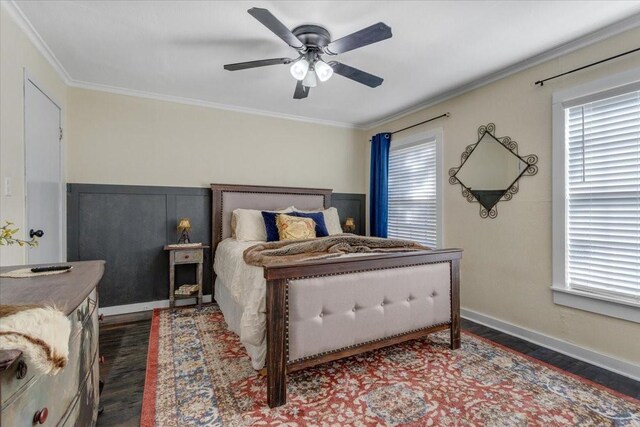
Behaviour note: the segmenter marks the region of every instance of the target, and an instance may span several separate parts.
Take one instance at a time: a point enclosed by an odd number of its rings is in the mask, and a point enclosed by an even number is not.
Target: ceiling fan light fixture
[[[304,80],[308,74],[309,66],[309,62],[303,58],[295,62],[294,62],[290,68],[291,75],[297,80]]]
[[[314,68],[318,78],[322,83],[330,79],[333,74],[333,70],[332,67],[322,60],[318,60],[315,64]]]
[[[312,88],[317,86],[317,84],[316,73],[315,73],[312,68],[306,75],[302,82],[304,86]]]
[[[290,29],[273,15],[268,9],[253,7],[247,11],[250,15],[297,52],[298,58],[283,57],[228,64],[223,65],[224,70],[233,71],[250,69],[281,64],[289,65],[291,74],[297,81],[293,99],[303,99],[308,97],[310,88],[318,86],[318,81],[325,82],[331,78],[334,73],[371,88],[379,87],[384,80],[377,76],[336,61],[326,62],[322,60],[322,55],[334,56],[382,41],[392,37],[392,29],[382,21],[333,41],[331,35],[327,29],[319,25],[304,24]]]

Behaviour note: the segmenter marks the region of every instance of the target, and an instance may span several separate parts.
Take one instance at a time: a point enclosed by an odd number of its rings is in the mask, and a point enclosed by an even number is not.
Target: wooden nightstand
[[[166,245],[163,249],[169,251],[169,265],[170,271],[169,275],[170,287],[170,308],[175,308],[175,299],[184,299],[197,297],[197,304],[200,309],[203,296],[203,271],[204,249],[211,247],[207,245],[187,245],[183,246],[177,245]],[[175,265],[197,264],[197,270],[196,277],[198,288],[197,295],[175,295]]]

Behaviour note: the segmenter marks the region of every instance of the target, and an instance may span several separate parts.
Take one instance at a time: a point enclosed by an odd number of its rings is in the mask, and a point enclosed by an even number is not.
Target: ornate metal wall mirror
[[[467,146],[461,157],[461,166],[449,169],[449,181],[451,185],[460,184],[462,188],[462,195],[470,202],[477,201],[480,205],[480,217],[485,218],[495,218],[497,214],[496,204],[502,200],[511,200],[518,191],[519,187],[518,181],[523,176],[531,176],[536,174],[538,170],[537,163],[539,158],[533,154],[522,157],[518,154],[518,144],[508,136],[500,137],[495,137],[495,124],[489,123],[478,128],[478,139],[476,143]]]

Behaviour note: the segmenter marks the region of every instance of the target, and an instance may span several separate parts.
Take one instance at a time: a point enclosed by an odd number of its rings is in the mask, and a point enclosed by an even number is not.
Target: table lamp
[[[354,231],[355,231],[355,225],[354,218],[350,217],[346,218],[343,229],[343,231],[351,233]]]
[[[190,218],[181,218],[178,222],[177,231],[181,234],[177,244],[183,244],[190,243],[189,232],[191,229]]]

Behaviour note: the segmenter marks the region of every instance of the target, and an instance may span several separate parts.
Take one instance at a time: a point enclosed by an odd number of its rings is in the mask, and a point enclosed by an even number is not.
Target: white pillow
[[[260,210],[246,209],[235,209],[232,214],[232,234],[237,240],[244,241],[266,241],[267,239],[266,230],[263,217]],[[289,213],[293,211],[293,206],[292,206],[285,209],[272,211],[272,212]]]
[[[340,234],[344,233],[341,224],[337,209],[335,207],[331,207],[327,209],[310,210],[301,210],[294,207],[294,211],[306,213],[321,212],[323,213],[326,227],[329,234],[330,235]]]

